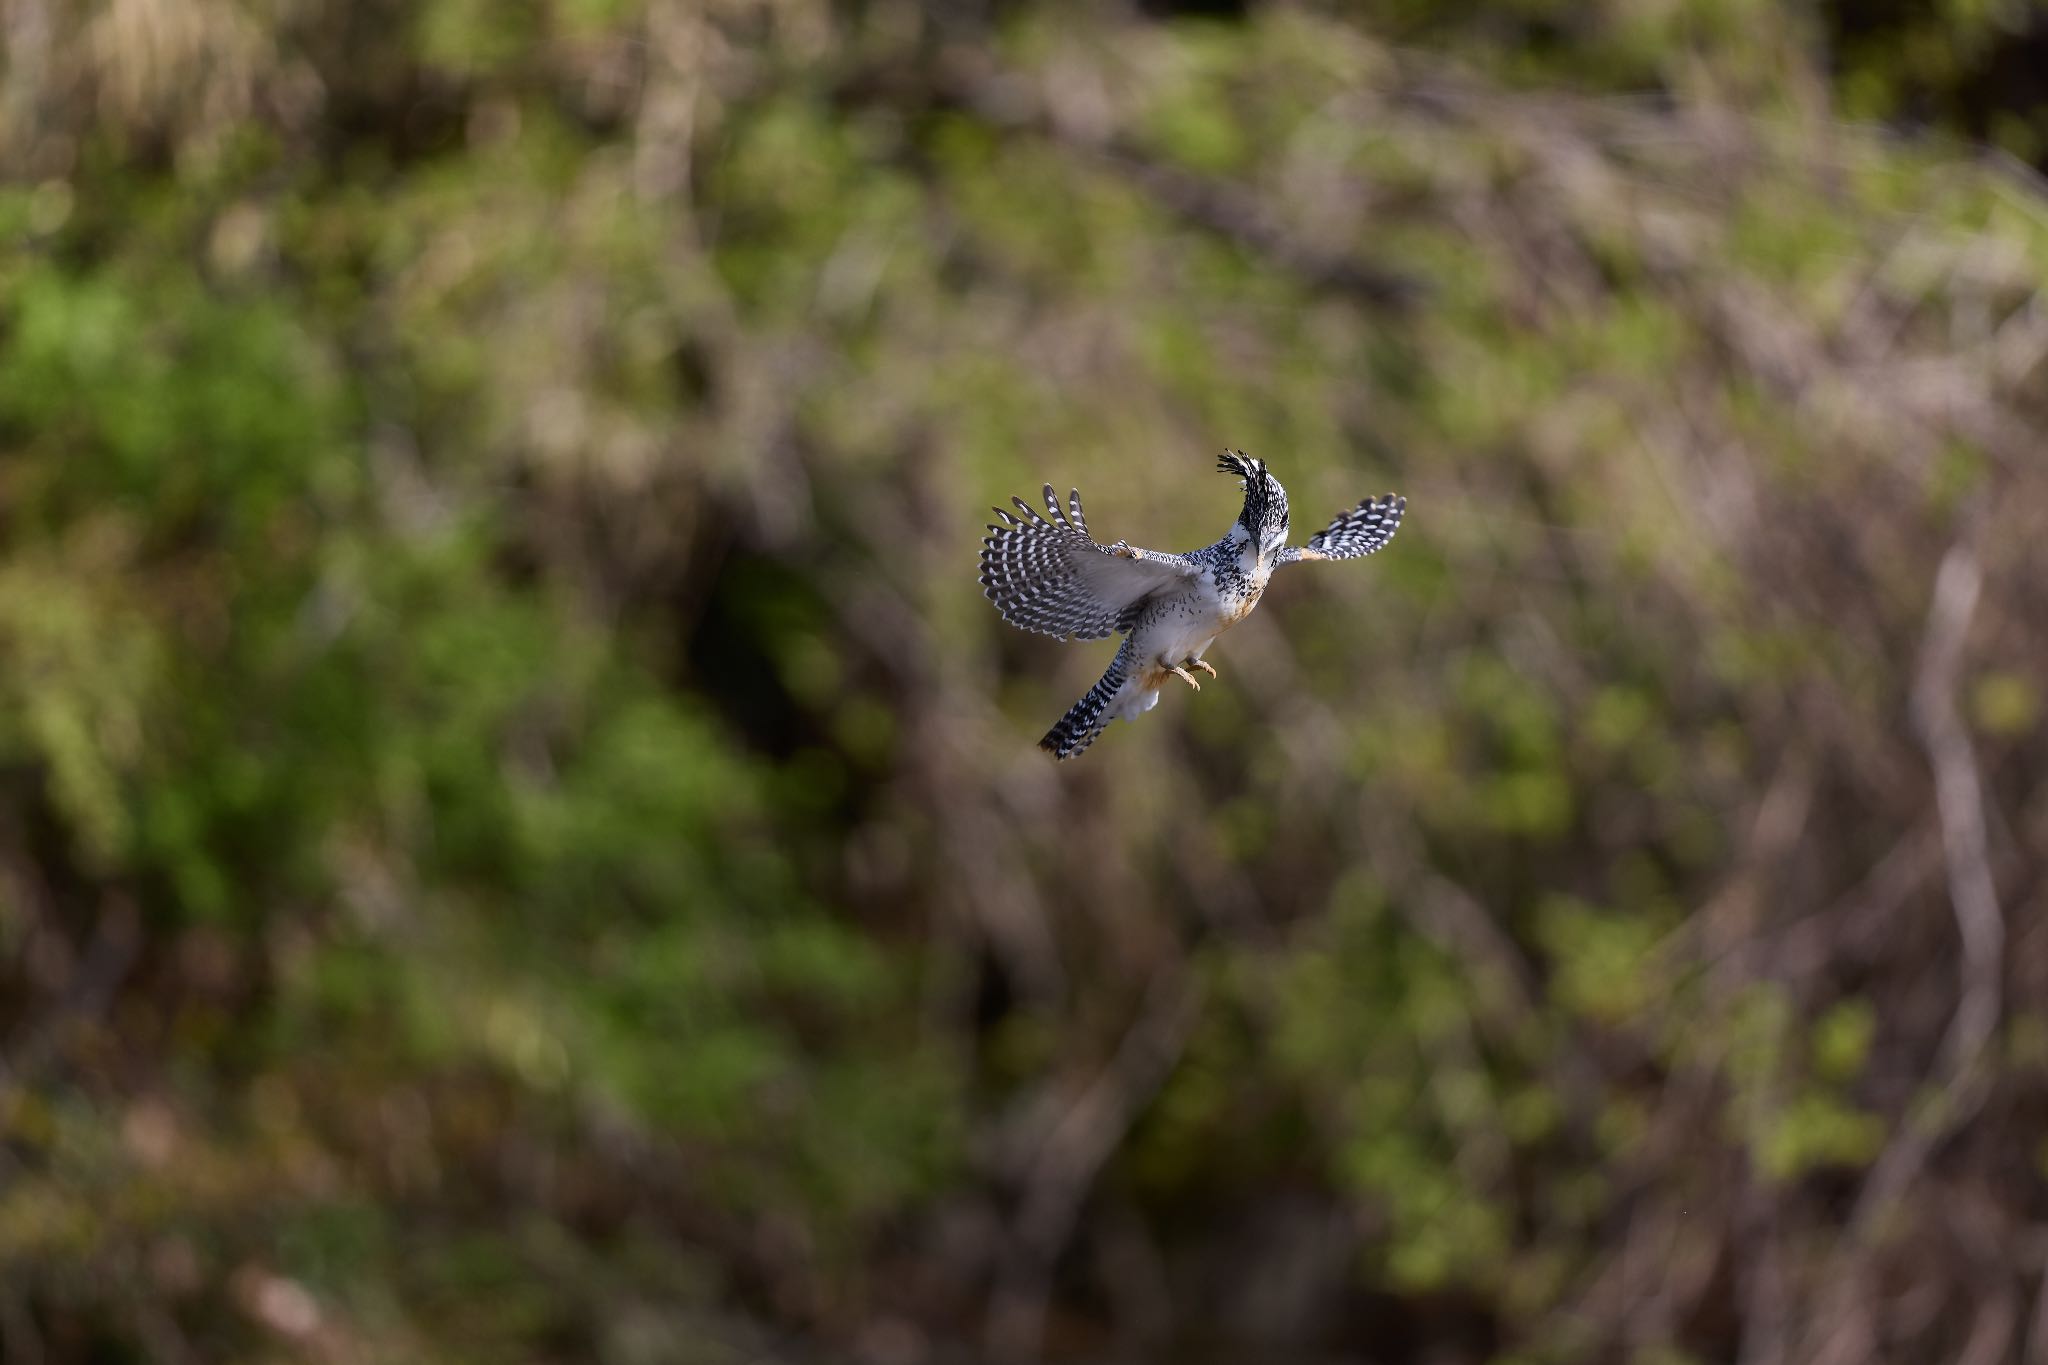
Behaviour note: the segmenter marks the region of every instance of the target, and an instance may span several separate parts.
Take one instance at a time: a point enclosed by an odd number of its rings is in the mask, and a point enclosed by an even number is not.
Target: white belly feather
[[[1201,579],[1184,597],[1159,605],[1139,625],[1130,640],[1133,652],[1132,668],[1111,708],[1112,715],[1131,720],[1157,705],[1163,684],[1174,678],[1173,667],[1201,657],[1219,635],[1251,612],[1263,591],[1272,566],[1262,565],[1240,545],[1240,568],[1251,579],[1248,593],[1225,600],[1211,580]]]
[[[1157,705],[1162,684],[1171,676],[1170,667],[1200,657],[1229,623],[1209,604],[1189,604],[1185,610],[1170,610],[1139,628],[1132,640],[1136,662],[1132,675],[1126,682],[1114,710],[1121,719],[1133,719]]]

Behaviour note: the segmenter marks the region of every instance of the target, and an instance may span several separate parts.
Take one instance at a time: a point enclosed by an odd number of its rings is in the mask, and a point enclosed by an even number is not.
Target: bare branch
[[[1013,1241],[989,1310],[986,1339],[991,1355],[1004,1360],[1029,1359],[1037,1354],[1053,1264],[1068,1241],[1086,1194],[1147,1101],[1155,1094],[1176,1066],[1200,1009],[1200,990],[1178,970],[1160,973],[1150,985],[1142,1012],[1103,1071],[1053,1123],[1029,1161],[1022,1198],[1013,1225]]]

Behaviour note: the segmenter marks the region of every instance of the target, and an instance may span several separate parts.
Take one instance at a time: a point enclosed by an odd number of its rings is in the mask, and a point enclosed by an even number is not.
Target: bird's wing
[[[1405,510],[1406,498],[1388,494],[1378,499],[1367,498],[1356,507],[1338,514],[1327,527],[1310,538],[1304,547],[1284,547],[1277,559],[1280,564],[1309,561],[1350,559],[1372,554],[1388,543],[1398,528]]]
[[[1000,523],[992,523],[982,545],[980,582],[1004,619],[1014,626],[1060,638],[1099,639],[1130,627],[1141,604],[1163,590],[1182,584],[1201,570],[1185,556],[1094,542],[1088,532],[1078,491],[1072,491],[1064,509],[1050,484],[1043,493],[1050,519],[1019,499],[1011,500],[1021,516],[996,507]]]

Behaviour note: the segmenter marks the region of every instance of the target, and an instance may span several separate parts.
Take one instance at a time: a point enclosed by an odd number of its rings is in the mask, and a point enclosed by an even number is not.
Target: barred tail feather
[[[1088,747],[1113,717],[1111,708],[1127,680],[1132,653],[1131,641],[1127,638],[1103,676],[1066,713],[1039,742],[1039,747],[1061,761],[1076,756]]]

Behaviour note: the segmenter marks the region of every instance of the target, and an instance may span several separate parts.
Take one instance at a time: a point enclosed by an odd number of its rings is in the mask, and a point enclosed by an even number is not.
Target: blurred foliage
[[[584,0],[542,5],[17,0],[6,8],[0,234],[0,1349],[20,1360],[741,1360],[745,1359],[2016,1360],[2040,1351],[2048,958],[2042,717],[2048,206],[2022,170],[1965,154],[1967,137],[2043,158],[2042,20],[2026,6],[1689,0],[1215,7],[1209,18],[1067,5]],[[1271,458],[1302,520],[1392,486],[1411,498],[1401,539],[1370,563],[1291,571],[1218,654],[1226,676],[1054,769],[1030,745],[1107,657],[1009,632],[973,583],[979,507],[1050,480],[1084,485],[1100,532],[1178,549],[1212,540],[1236,506],[1206,465],[1226,442]],[[1842,117],[1938,129],[1914,141]]]

